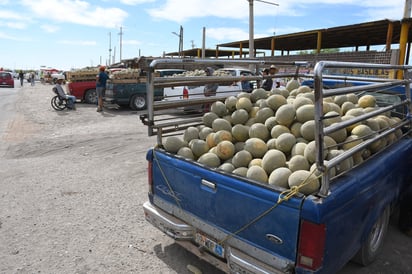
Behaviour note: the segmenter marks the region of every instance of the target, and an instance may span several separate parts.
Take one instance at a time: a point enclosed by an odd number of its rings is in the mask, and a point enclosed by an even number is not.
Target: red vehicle
[[[14,88],[14,79],[12,73],[5,71],[0,71],[0,86],[3,87],[9,87]]]
[[[70,82],[68,83],[68,87],[69,93],[77,98],[77,99],[89,104],[96,104],[97,102],[96,87],[96,81],[94,80],[92,81],[88,81]]]

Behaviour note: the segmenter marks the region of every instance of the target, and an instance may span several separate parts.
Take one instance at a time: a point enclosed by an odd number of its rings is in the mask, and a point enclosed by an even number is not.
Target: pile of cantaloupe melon
[[[195,127],[190,127],[185,130],[183,136],[168,136],[163,143],[163,147],[167,151],[198,162],[207,166],[249,178],[253,180],[278,186],[286,189],[303,184],[298,191],[304,194],[308,194],[318,191],[320,184],[318,173],[314,172],[316,156],[314,114],[315,116],[314,93],[308,86],[300,86],[296,80],[290,80],[285,88],[275,89],[269,92],[262,89],[256,89],[249,93],[240,93],[236,96],[228,97],[224,102],[218,101],[213,103],[209,112],[203,115],[203,125]],[[376,116],[332,133],[324,138],[324,160],[327,161],[339,155],[344,151],[377,134],[382,130],[399,122],[399,118],[392,117],[388,114]],[[369,95],[358,96],[354,94],[347,94],[323,99],[323,110],[325,118],[324,122],[325,126],[352,118],[377,108],[375,96]],[[332,177],[341,173],[360,163],[401,136],[403,132],[399,130],[384,139],[374,142],[370,146],[344,161],[329,171]]]

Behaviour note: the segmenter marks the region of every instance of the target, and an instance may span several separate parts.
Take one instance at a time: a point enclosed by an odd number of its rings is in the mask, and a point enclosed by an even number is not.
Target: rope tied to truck
[[[228,240],[243,231],[249,227],[254,224],[268,214],[283,202],[287,201],[300,193],[300,189],[310,183],[310,179],[312,174],[314,174],[317,170],[315,167],[310,173],[300,184],[296,186],[292,186],[291,188],[281,192],[276,203],[261,214],[240,228],[236,231],[232,233],[230,233],[224,238],[217,243],[221,244],[221,245]],[[321,175],[316,175],[317,180],[318,179],[323,175],[319,174]]]

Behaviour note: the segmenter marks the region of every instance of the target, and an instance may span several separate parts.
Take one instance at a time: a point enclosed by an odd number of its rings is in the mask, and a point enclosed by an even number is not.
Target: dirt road
[[[155,229],[144,220],[142,205],[147,198],[145,153],[156,141],[154,137],[147,137],[147,128],[142,125],[136,112],[128,110],[109,110],[98,114],[94,105],[77,104],[77,110],[57,112],[50,107],[51,85],[39,85],[16,88],[18,99],[14,106],[15,111],[1,139],[0,150],[1,159],[0,168],[0,273],[190,273],[187,269],[188,264],[194,265],[204,273],[222,273],[211,266],[199,260],[175,244],[167,237]],[[384,254],[371,266],[364,269],[350,263],[341,273],[412,273],[412,239],[400,234],[392,223]]]

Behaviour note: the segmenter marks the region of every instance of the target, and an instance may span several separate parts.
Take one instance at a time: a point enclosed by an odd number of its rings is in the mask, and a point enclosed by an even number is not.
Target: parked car
[[[204,84],[200,86],[184,86],[172,87],[164,88],[164,97],[163,101],[174,101],[192,99],[196,99],[205,98],[204,89],[205,89]],[[216,96],[223,96],[227,97],[232,95],[236,95],[240,92],[251,92],[256,85],[249,81],[238,81],[236,82],[228,82],[220,83],[216,91]],[[237,77],[242,76],[254,76],[253,72],[247,69],[241,68],[223,68],[217,70],[215,74],[221,74],[221,72],[225,72],[228,76],[233,76]],[[203,105],[192,105],[184,107],[183,111],[203,111]]]
[[[12,74],[12,73],[4,71],[0,71],[0,86],[3,87],[9,87],[14,88],[14,78]]]
[[[141,110],[146,109],[147,105],[146,92],[147,92],[146,85],[146,80],[145,76],[140,76],[144,78],[141,82],[137,82],[134,80],[131,81],[127,80],[123,80],[109,79],[106,84],[105,101],[110,103],[115,104],[122,106],[128,106],[134,110]],[[159,77],[164,77],[171,76],[175,74],[179,74],[185,71],[181,69],[160,69],[155,72],[157,72]],[[156,88],[154,96],[156,101],[162,100],[164,95],[164,88]]]

